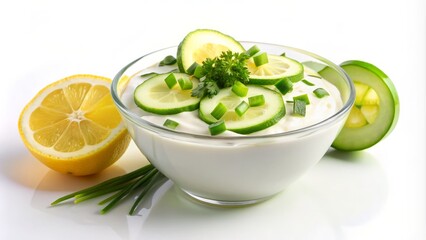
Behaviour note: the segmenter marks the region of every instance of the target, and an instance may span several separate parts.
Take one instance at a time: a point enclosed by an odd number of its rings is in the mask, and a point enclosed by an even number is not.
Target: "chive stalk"
[[[51,203],[51,205],[56,205],[67,200],[74,199],[74,203],[79,203],[90,199],[95,198],[109,194],[115,193],[98,203],[101,205],[107,204],[104,208],[100,210],[100,214],[105,214],[116,206],[124,199],[139,193],[137,198],[133,205],[129,214],[133,214],[140,203],[147,194],[160,179],[164,177],[159,171],[150,164],[121,176],[116,177],[105,181],[94,186],[77,191],[59,198]]]

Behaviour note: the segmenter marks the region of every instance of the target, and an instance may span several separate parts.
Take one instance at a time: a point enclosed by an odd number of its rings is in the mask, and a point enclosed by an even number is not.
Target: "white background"
[[[88,1],[19,0],[0,2],[0,67],[1,71],[0,110],[0,239],[76,239],[328,239],[426,239],[425,94],[426,70],[426,2],[422,0],[378,0],[338,1],[328,0],[274,1],[270,0],[248,1],[217,0],[213,1]],[[129,205],[122,206],[105,216],[98,216],[96,202],[74,206],[69,204],[53,208],[48,204],[59,196],[134,169],[145,163],[133,144],[118,163],[99,175],[85,178],[75,178],[50,171],[29,154],[19,138],[17,122],[21,109],[38,91],[47,84],[73,74],[86,73],[112,77],[124,65],[145,53],[161,48],[178,44],[185,34],[197,28],[212,28],[231,35],[238,39],[289,45],[316,53],[336,63],[351,59],[359,59],[373,63],[386,72],[393,81],[399,93],[401,110],[399,122],[392,134],[374,147],[362,152],[351,154],[328,153],[318,165],[288,189],[267,202],[247,208],[225,209],[205,206],[187,200],[169,181],[159,189],[150,208],[142,211],[139,216],[126,216]]]

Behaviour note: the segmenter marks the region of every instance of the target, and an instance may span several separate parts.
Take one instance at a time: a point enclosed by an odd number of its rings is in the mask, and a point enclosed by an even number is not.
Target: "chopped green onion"
[[[249,108],[250,107],[248,103],[244,101],[243,101],[235,108],[235,113],[236,111],[237,115],[241,117]]]
[[[193,75],[195,71],[195,70],[199,64],[196,62],[195,62],[187,69],[187,73],[191,75]]]
[[[204,69],[201,65],[197,65],[194,71],[194,76],[199,79],[205,76],[206,74],[206,73]]]
[[[219,120],[227,111],[228,110],[226,106],[221,102],[219,102],[216,107],[215,107],[211,113],[211,114],[215,119]]]
[[[265,99],[263,95],[255,95],[257,96],[253,96],[248,98],[249,104],[250,107],[261,106],[265,104]]]
[[[192,79],[186,78],[182,78],[178,79],[178,81],[179,84],[181,89],[184,90],[189,90],[193,88],[193,84],[191,80]]]
[[[254,55],[260,51],[260,50],[257,45],[253,45],[252,47],[248,49],[245,53],[250,57],[254,56]]]
[[[172,65],[176,63],[177,62],[176,58],[170,55],[166,56],[161,62],[160,60],[159,66]]]
[[[279,56],[286,57],[286,53],[284,52]]]
[[[303,100],[296,99],[294,102],[293,109],[293,114],[301,116],[305,116],[306,114],[306,102]]]
[[[296,100],[300,100],[305,102],[307,106],[308,105],[310,104],[309,98],[307,94],[302,94],[304,95],[301,95],[293,97],[293,99],[296,103]]]
[[[237,96],[241,97],[245,97],[247,95],[248,91],[248,87],[239,81],[235,81],[232,87],[232,92],[234,92]]]
[[[179,123],[175,121],[170,119],[166,119],[164,123],[163,122],[163,126],[164,126],[171,129],[176,129],[176,128],[179,124]]]
[[[262,65],[267,64],[269,62],[267,53],[265,52],[258,54],[253,57],[254,62],[256,66],[257,67],[258,67]]]
[[[309,80],[303,79],[302,82],[309,86],[314,86],[315,84],[311,82],[307,81]]]
[[[170,73],[164,80],[167,85],[169,89],[172,89],[177,82],[175,75],[172,73]]]
[[[209,125],[209,128],[208,126],[211,135],[217,135],[224,132],[225,130],[226,132],[226,127],[225,122],[226,121],[223,120],[219,121],[215,123]]]
[[[292,91],[293,89],[293,83],[288,79],[283,79],[281,80],[275,84],[275,87],[280,91],[282,95],[284,95]]]
[[[318,88],[313,91],[313,92],[318,98],[322,98],[329,95],[329,94],[325,89],[321,88]]]

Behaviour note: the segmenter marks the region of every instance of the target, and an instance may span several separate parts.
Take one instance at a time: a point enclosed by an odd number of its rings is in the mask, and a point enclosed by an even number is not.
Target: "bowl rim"
[[[250,41],[239,41],[243,44],[258,44],[284,48],[317,59],[326,64],[338,73],[342,77],[343,77],[349,86],[349,96],[347,100],[339,110],[332,115],[314,124],[308,126],[293,130],[271,134],[254,135],[220,136],[216,135],[214,136],[175,131],[152,123],[142,118],[127,108],[118,95],[118,84],[125,71],[140,60],[150,55],[166,50],[176,48],[179,46],[172,46],[159,49],[145,54],[129,63],[119,71],[115,75],[111,84],[111,92],[113,100],[117,107],[126,118],[137,125],[156,133],[171,135],[177,137],[204,140],[239,140],[237,141],[259,139],[276,138],[295,135],[312,132],[313,131],[322,129],[322,127],[333,123],[344,117],[347,112],[351,109],[355,101],[355,87],[353,82],[346,72],[339,66],[329,60],[311,52],[301,49],[279,44]]]

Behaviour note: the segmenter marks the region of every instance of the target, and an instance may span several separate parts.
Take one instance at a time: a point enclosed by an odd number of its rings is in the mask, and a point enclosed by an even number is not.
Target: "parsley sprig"
[[[221,88],[231,87],[235,82],[235,81],[239,81],[245,84],[247,84],[249,80],[249,75],[250,73],[246,66],[246,60],[250,57],[245,53],[235,53],[231,51],[225,51],[220,56],[212,59],[208,58],[204,61],[202,65],[203,69],[206,74],[201,80],[200,84],[192,91],[192,96],[201,98],[205,96],[212,97],[218,93]]]

